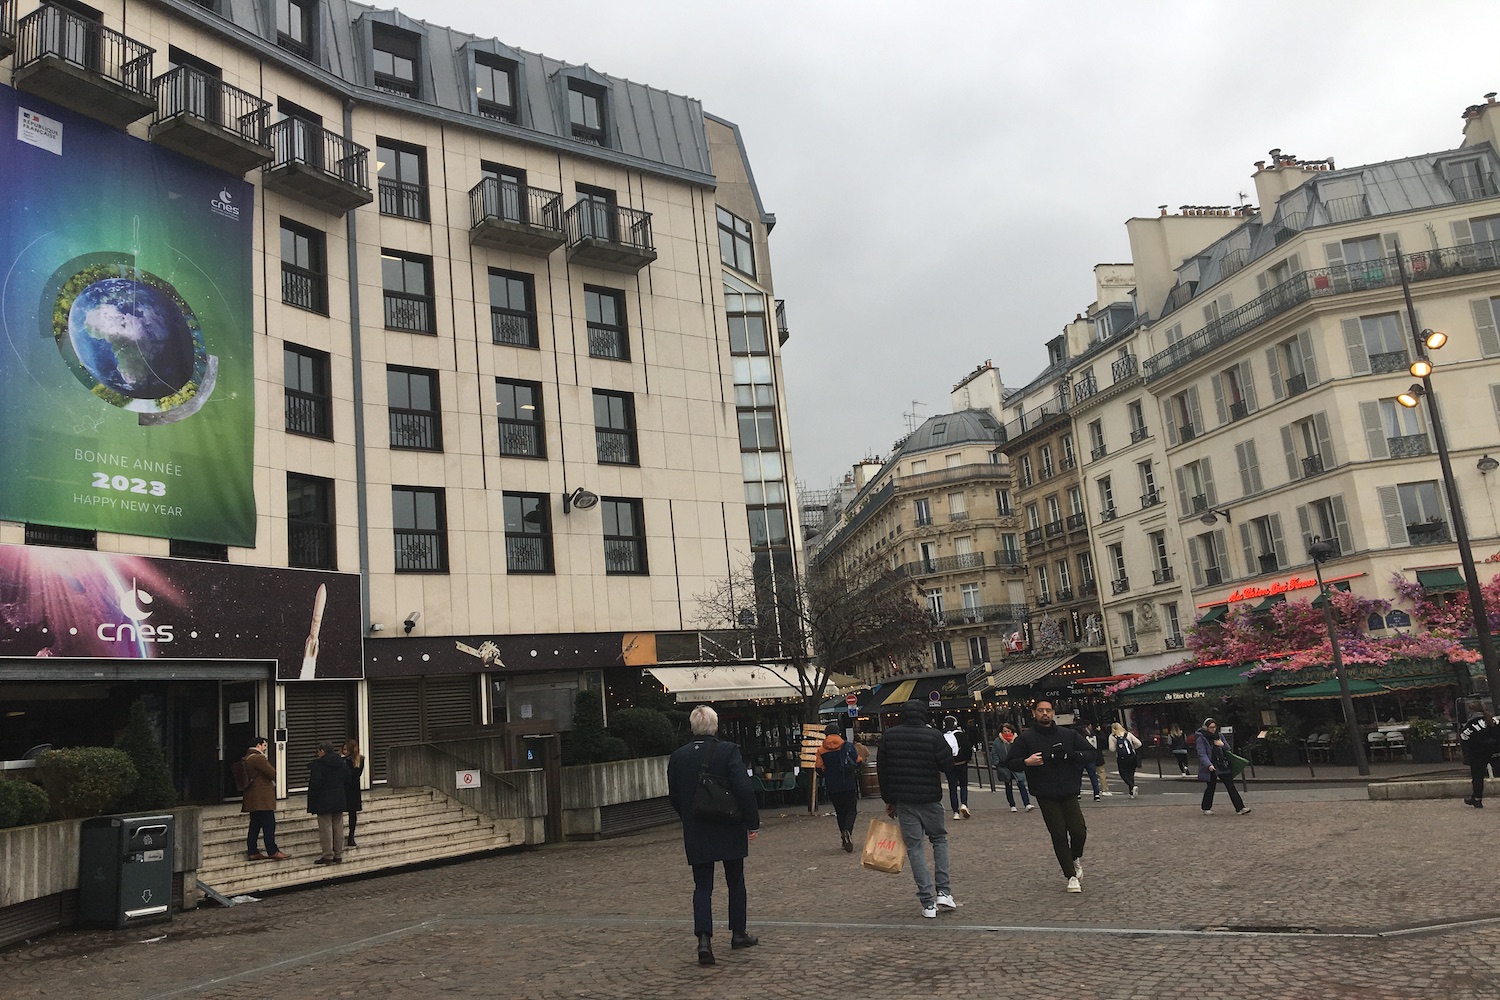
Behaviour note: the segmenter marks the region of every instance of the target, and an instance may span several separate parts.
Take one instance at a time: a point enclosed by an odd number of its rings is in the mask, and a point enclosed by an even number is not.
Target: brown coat
[[[276,784],[277,770],[264,754],[252,749],[245,755],[244,762],[249,779],[249,783],[242,793],[242,814],[254,811],[274,811],[276,807]]]

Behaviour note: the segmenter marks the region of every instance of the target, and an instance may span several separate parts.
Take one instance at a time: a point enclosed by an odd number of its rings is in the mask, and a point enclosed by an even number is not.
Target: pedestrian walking
[[[307,811],[317,816],[321,854],[315,863],[321,865],[341,863],[344,843],[344,819],[347,808],[347,780],[348,764],[338,751],[338,745],[330,741],[319,745],[315,758],[309,762],[309,781],[307,795]]]
[[[970,819],[971,814],[967,805],[968,785],[968,774],[973,748],[973,740],[967,731],[960,726],[956,717],[950,715],[943,718],[944,738],[952,752],[953,762],[947,772],[950,806],[953,812],[953,820]]]
[[[1178,724],[1172,723],[1168,731],[1168,745],[1182,775],[1187,776],[1190,772],[1188,764],[1189,750],[1185,733]]]
[[[1135,783],[1135,774],[1139,765],[1141,742],[1138,737],[1131,733],[1118,721],[1111,725],[1111,733],[1109,737],[1109,750],[1115,755],[1119,773],[1128,790],[1128,795],[1132,798],[1137,797],[1137,787]]]
[[[877,774],[887,815],[898,820],[924,917],[936,918],[938,908],[956,909],[950,878],[948,837],[942,805],[942,779],[952,765],[952,751],[944,736],[929,726],[926,708],[922,701],[910,700],[902,706],[899,724],[883,732],[876,759]],[[932,865],[929,869],[924,836],[932,848]]]
[[[718,715],[710,706],[698,705],[689,715],[692,740],[672,753],[668,763],[669,801],[682,822],[684,850],[694,878],[693,913],[699,965],[714,965],[712,901],[715,865],[722,864],[728,897],[728,920],[732,950],[756,946],[758,938],[747,933],[748,906],[744,867],[750,844],[758,836],[759,818],[753,788],[738,745],[717,739]],[[735,822],[699,818],[693,807],[703,775],[715,776],[727,785],[739,807],[741,817]]]
[[[855,742],[847,742],[842,735],[838,722],[828,724],[825,731],[825,739],[819,750],[816,767],[823,776],[825,790],[834,807],[843,850],[850,852],[854,851],[853,832],[857,818],[859,792],[858,783],[859,769],[868,756],[864,747]]]
[[[362,809],[362,793],[361,784],[366,762],[356,739],[348,738],[339,752],[348,764],[348,771],[346,778],[347,827],[345,845],[349,847],[356,847],[356,831],[359,813]]]
[[[1097,753],[1076,730],[1056,726],[1054,705],[1044,698],[1033,705],[1033,724],[1012,742],[1006,766],[1015,772],[1025,768],[1032,793],[1039,805],[1051,839],[1055,855],[1067,881],[1066,892],[1081,892],[1082,862],[1087,835],[1086,823],[1079,802],[1082,780],[1082,765]]]
[[[1101,788],[1101,772],[1103,768],[1104,756],[1099,739],[1090,722],[1085,720],[1078,725],[1079,734],[1094,752],[1090,758],[1084,762],[1083,769],[1088,775],[1092,788],[1094,801],[1101,801],[1101,795],[1111,795],[1107,787],[1107,776],[1105,776],[1105,783]]]
[[[1006,795],[1010,811],[1017,812],[1015,793],[1014,789],[1018,789],[1022,804],[1027,812],[1032,811],[1036,806],[1031,802],[1025,769],[1013,771],[1006,766],[1010,747],[1017,736],[1015,728],[1009,723],[1004,723],[998,736],[991,746],[991,758],[994,763],[998,778],[1004,782]]]
[[[278,848],[275,837],[276,825],[276,788],[277,770],[267,757],[268,740],[258,735],[237,766],[236,781],[242,783],[242,813],[248,814],[247,857],[249,861],[284,860],[289,857]],[[258,849],[263,837],[264,851]]]
[[[1217,723],[1213,718],[1204,719],[1203,726],[1196,732],[1196,747],[1199,759],[1199,781],[1207,782],[1201,802],[1201,810],[1204,815],[1211,815],[1216,785],[1222,783],[1238,815],[1245,815],[1251,812],[1251,808],[1245,806],[1239,793],[1234,784],[1228,746],[1221,734]]]
[[[1483,808],[1484,785],[1488,770],[1495,756],[1500,753],[1500,716],[1487,717],[1481,713],[1476,712],[1471,714],[1459,733],[1459,742],[1463,757],[1469,767],[1471,780],[1471,796],[1464,799],[1464,803],[1476,808]]]

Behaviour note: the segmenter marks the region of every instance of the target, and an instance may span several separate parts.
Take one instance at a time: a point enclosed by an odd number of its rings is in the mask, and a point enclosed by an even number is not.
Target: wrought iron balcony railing
[[[1111,581],[1111,590],[1113,595],[1120,595],[1128,592],[1130,588],[1129,580],[1127,576],[1121,576]]]
[[[1092,373],[1073,385],[1073,400],[1075,404],[1083,401],[1097,392],[1099,387],[1096,378]]]
[[[1136,355],[1130,354],[1119,358],[1111,364],[1111,373],[1113,381],[1117,383],[1136,374],[1139,369],[1138,359]]]
[[[1217,586],[1222,584],[1224,576],[1222,568],[1218,566],[1208,566],[1203,569],[1206,585],[1211,586]]]
[[[1322,474],[1325,470],[1322,458],[1318,454],[1301,459],[1302,472],[1304,479]]]
[[[1142,509],[1153,507],[1162,502],[1161,492],[1156,489],[1151,492],[1141,495],[1140,502]]]
[[[431,301],[426,297],[388,290],[384,292],[384,319],[386,328],[417,333],[434,333]]]
[[[17,27],[15,69],[20,70],[44,58],[56,58],[143,97],[152,97],[153,48],[69,10],[44,4],[21,19]]]
[[[379,211],[383,215],[425,221],[429,219],[427,188],[423,185],[400,181],[389,178],[378,178]]]
[[[1273,553],[1263,553],[1258,556],[1258,565],[1261,572],[1266,573],[1273,573],[1279,571],[1280,567],[1278,557]]]
[[[275,154],[267,170],[272,171],[294,164],[310,168],[336,180],[368,192],[368,149],[316,124],[295,118],[288,118],[269,126],[266,136]]]
[[[1432,453],[1430,442],[1426,434],[1416,434],[1387,438],[1388,449],[1392,458],[1405,458],[1423,456]]]
[[[1070,531],[1082,529],[1087,526],[1086,514],[1082,512],[1067,515],[1065,522],[1066,528]]]
[[[414,529],[396,529],[394,533],[395,571],[400,572],[447,572],[447,567],[445,534],[441,531]]]
[[[1175,634],[1166,636],[1163,644],[1165,649],[1170,650],[1174,650],[1183,648],[1183,636],[1179,634]]]
[[[179,115],[186,115],[217,126],[255,144],[265,144],[269,112],[269,102],[193,67],[179,66],[156,78],[152,85],[157,101],[157,110],[152,123],[157,124]]]
[[[1155,585],[1160,585],[1172,582],[1175,578],[1174,570],[1170,565],[1153,569],[1153,581]]]
[[[1377,374],[1406,370],[1409,365],[1408,353],[1404,350],[1390,352],[1374,353],[1369,355],[1368,359],[1371,372]]]
[[[333,525],[301,522],[294,520],[288,520],[288,565],[295,568],[336,569],[335,550],[335,533]]]
[[[994,561],[996,566],[1005,566],[1012,567],[1024,565],[1024,555],[1017,549],[1002,549],[994,552]]]
[[[1024,540],[1026,544],[1031,545],[1041,544],[1043,537],[1043,529],[1040,527],[1028,529],[1024,534]]]
[[[389,438],[391,448],[441,451],[440,425],[438,415],[430,411],[404,409],[392,407],[389,411]]]
[[[1117,510],[1112,506],[1102,509],[1100,512],[1099,519],[1101,523],[1112,521],[1117,517]]]
[[[1132,427],[1130,433],[1130,440],[1132,444],[1145,439],[1149,434],[1149,430],[1144,426]]]
[[[1122,648],[1122,655],[1127,656],[1133,656],[1139,653],[1139,643],[1127,643]]]
[[[1078,588],[1079,596],[1085,598],[1096,596],[1098,592],[1098,588],[1097,581],[1091,580],[1086,580],[1081,583]]]
[[[1228,408],[1229,419],[1231,422],[1240,420],[1248,415],[1248,404],[1242,400],[1231,403]]]
[[[1064,530],[1064,525],[1062,520],[1047,522],[1044,526],[1044,533],[1047,538],[1052,538],[1062,535]]]
[[[285,428],[288,432],[327,439],[332,439],[330,399],[319,396],[299,390],[289,388],[285,390]]]
[[[565,212],[565,229],[570,246],[586,239],[593,239],[634,248],[643,252],[654,251],[650,213],[620,206],[612,206],[593,201],[581,201]]]
[[[1441,520],[1430,520],[1425,522],[1411,523],[1407,524],[1406,529],[1410,544],[1415,545],[1426,545],[1447,543],[1452,540],[1447,521]]]
[[[492,219],[562,233],[561,193],[516,183],[511,180],[485,176],[469,193],[472,227]]]
[[[960,626],[999,622],[1009,622],[1016,623],[1025,621],[1027,617],[1027,606],[1023,604],[997,604],[973,607],[944,612],[939,618],[942,624],[949,626]]]
[[[282,302],[306,310],[322,314],[327,314],[326,295],[326,280],[324,276],[289,264],[284,261],[282,265]]]
[[[974,552],[924,559],[908,565],[913,568],[912,575],[927,575],[981,568],[985,565],[985,557],[983,552]]]

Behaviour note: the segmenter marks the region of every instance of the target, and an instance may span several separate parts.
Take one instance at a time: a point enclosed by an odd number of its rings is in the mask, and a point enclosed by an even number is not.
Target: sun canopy
[[[1461,591],[1467,588],[1466,579],[1458,569],[1449,567],[1429,570],[1418,570],[1416,574],[1419,584],[1429,593],[1439,593]]]
[[[1146,682],[1119,693],[1117,700],[1121,706],[1187,701],[1207,696],[1209,692],[1222,691],[1250,683],[1241,675],[1250,665],[1204,667]]]
[[[1336,678],[1312,684],[1289,689],[1272,695],[1276,700],[1320,700],[1337,699],[1341,697],[1340,685]],[[1350,679],[1349,684],[1351,697],[1371,697],[1389,693],[1389,689],[1378,682],[1360,679]]]
[[[797,700],[803,698],[794,669],[786,666],[774,667],[763,664],[661,667],[653,666],[647,669],[679,703],[718,702],[760,700]],[[833,692],[831,685],[825,684],[824,690],[818,693],[821,698]]]

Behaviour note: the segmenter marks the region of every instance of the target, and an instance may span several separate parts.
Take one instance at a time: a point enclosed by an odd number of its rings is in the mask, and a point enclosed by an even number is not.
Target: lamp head
[[[1418,357],[1409,367],[1409,371],[1412,376],[1419,378],[1424,378],[1431,374],[1433,367],[1430,361],[1424,357]]]
[[[1414,383],[1404,392],[1397,395],[1396,400],[1400,405],[1413,409],[1426,394],[1425,388],[1419,383]]]
[[[1320,539],[1314,539],[1308,546],[1307,550],[1309,555],[1315,563],[1321,564],[1331,558],[1335,551],[1334,546],[1327,542]]]
[[[1478,470],[1482,474],[1486,474],[1500,467],[1500,462],[1486,453],[1477,461],[1476,466]]]
[[[1232,523],[1232,519],[1228,510],[1221,510],[1210,508],[1200,516],[1200,522],[1206,525],[1212,525],[1216,523],[1218,517],[1222,516],[1227,523]]]
[[[1445,332],[1428,329],[1424,329],[1421,334],[1424,345],[1430,350],[1440,349],[1447,343],[1448,336]]]
[[[568,513],[570,509],[588,510],[594,507],[599,503],[600,497],[596,494],[580,486],[564,496],[563,502],[564,512]]]

